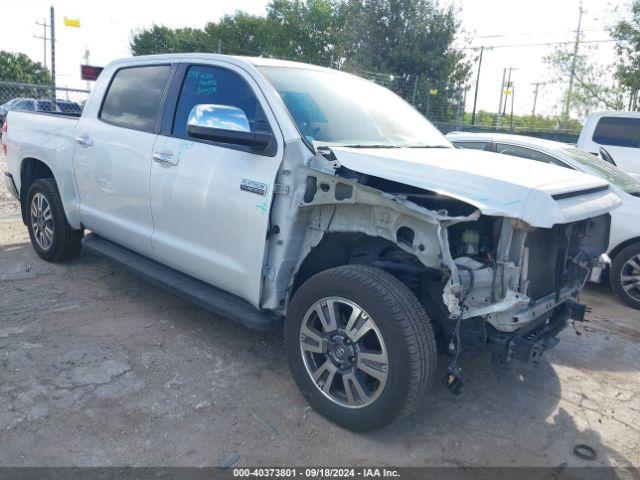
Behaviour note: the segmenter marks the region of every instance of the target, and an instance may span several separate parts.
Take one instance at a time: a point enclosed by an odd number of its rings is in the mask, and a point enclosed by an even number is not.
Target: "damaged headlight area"
[[[574,301],[590,275],[594,262],[607,247],[609,235],[610,216],[606,214],[594,218],[555,226],[550,229],[532,227],[522,220],[481,216],[476,222],[453,224],[440,235],[449,248],[449,277],[443,289],[442,298],[450,313],[450,327],[445,329],[450,339],[449,349],[454,355],[447,377],[448,388],[456,392],[461,386],[461,371],[456,362],[464,343],[490,344],[494,367],[504,367],[513,360],[536,362],[544,352],[558,343],[557,334],[567,326],[569,319],[583,320],[586,307]]]
[[[445,263],[449,271],[449,278],[443,290],[443,300],[450,313],[450,319],[461,318],[482,317],[496,329],[503,332],[513,332],[542,317],[560,304],[576,296],[588,278],[594,263],[607,246],[609,235],[610,216],[606,214],[601,216],[572,223],[557,225],[549,229],[532,227],[521,220],[482,216],[476,222],[451,225],[443,236],[447,243],[451,259]]]

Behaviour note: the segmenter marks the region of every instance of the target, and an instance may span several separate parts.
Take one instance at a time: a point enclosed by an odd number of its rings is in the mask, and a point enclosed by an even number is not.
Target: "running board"
[[[95,234],[91,234],[84,237],[82,241],[83,247],[87,250],[120,263],[125,267],[146,280],[166,290],[171,293],[182,297],[216,314],[242,324],[251,329],[258,330],[272,330],[281,324],[280,319],[271,313],[260,311],[243,299],[161,264],[156,261],[125,248]]]

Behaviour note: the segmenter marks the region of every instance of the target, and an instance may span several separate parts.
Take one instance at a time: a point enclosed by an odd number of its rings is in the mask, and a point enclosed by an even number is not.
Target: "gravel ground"
[[[238,457],[236,465],[432,465],[485,466],[640,465],[640,312],[623,307],[606,288],[588,288],[583,297],[593,308],[588,325],[563,331],[559,345],[536,367],[518,366],[505,375],[493,373],[486,355],[466,355],[462,361],[466,381],[463,395],[452,396],[436,381],[420,412],[389,428],[369,434],[350,433],[324,420],[306,405],[289,374],[282,349],[281,332],[256,333],[214,316],[139,279],[116,264],[86,253],[69,264],[49,264],[36,258],[14,203],[0,202],[0,466],[215,465],[227,458]],[[585,462],[571,453],[577,443],[592,445],[598,455],[597,462]]]

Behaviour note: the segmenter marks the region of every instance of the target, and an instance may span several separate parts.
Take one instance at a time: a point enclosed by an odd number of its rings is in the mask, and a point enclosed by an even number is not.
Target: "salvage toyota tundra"
[[[456,149],[414,108],[385,88],[344,72],[291,62],[202,54],[141,57],[116,61],[104,69],[80,116],[9,111],[2,138],[8,161],[7,185],[19,200],[34,250],[46,261],[62,261],[78,256],[81,247],[114,259],[148,279],[223,316],[255,329],[270,329],[283,323],[288,362],[296,382],[312,406],[332,421],[354,430],[379,428],[411,412],[427,393],[436,362],[436,341],[450,352],[447,383],[453,391],[460,387],[459,355],[466,344],[486,345],[498,367],[516,360],[533,361],[557,341],[556,335],[572,319],[583,319],[585,308],[576,298],[598,257],[607,249],[611,211],[620,201],[603,180],[563,168],[476,151]]]

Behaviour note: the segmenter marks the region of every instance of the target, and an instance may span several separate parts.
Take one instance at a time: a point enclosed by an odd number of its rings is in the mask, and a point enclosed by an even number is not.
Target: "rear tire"
[[[408,288],[396,278],[383,270],[367,266],[347,265],[326,270],[307,280],[295,294],[289,308],[285,326],[285,340],[288,362],[294,378],[303,395],[316,410],[331,421],[351,430],[364,431],[383,427],[414,411],[425,396],[436,365],[436,347],[431,322],[422,306]]]
[[[68,224],[58,189],[55,180],[50,178],[35,180],[29,189],[25,206],[26,210],[27,225],[32,245],[37,254],[44,260],[52,262],[59,262],[77,257],[81,250],[81,241],[85,231],[74,229]]]
[[[627,305],[636,309],[640,309],[640,243],[636,243],[626,247],[615,256],[612,262],[609,274],[609,281],[614,294],[623,302]]]

